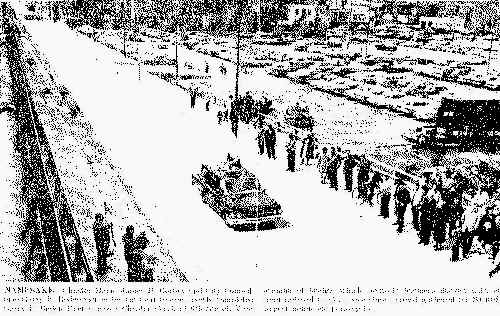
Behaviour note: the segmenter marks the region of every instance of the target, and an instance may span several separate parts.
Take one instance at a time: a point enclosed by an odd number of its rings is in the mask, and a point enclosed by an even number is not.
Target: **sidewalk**
[[[184,281],[185,277],[176,265],[169,253],[165,243],[158,235],[137,203],[133,190],[123,176],[123,172],[109,156],[109,150],[102,143],[94,132],[92,124],[85,115],[77,110],[80,103],[64,85],[59,77],[59,72],[51,70],[51,63],[42,55],[27,44],[25,49],[30,50],[38,60],[29,75],[36,86],[35,93],[49,87],[51,95],[36,98],[36,109],[49,141],[54,158],[69,205],[90,265],[95,274],[97,260],[92,226],[97,213],[103,213],[106,220],[113,224],[113,234],[116,245],[112,244],[113,254],[107,261],[111,268],[105,275],[96,277],[100,281],[127,281],[127,265],[124,257],[122,239],[127,225],[134,225],[136,237],[140,232],[145,231],[150,243],[146,252],[156,258],[154,276],[156,281]],[[60,94],[61,89],[69,93],[64,98]],[[104,203],[108,204],[109,212],[105,212]]]
[[[14,120],[10,113],[1,113],[0,118],[0,219],[0,251],[2,255],[0,258],[0,280],[5,282],[18,281],[24,281],[23,269],[27,256],[28,250],[23,238],[24,216],[25,212],[24,207],[21,201],[20,190],[20,170],[19,161],[14,148],[13,138]]]
[[[24,215],[25,211],[20,194],[21,174],[20,162],[14,147],[14,136],[15,120],[13,116],[10,112],[2,112],[7,107],[11,107],[10,75],[5,54],[5,48],[0,46],[0,241],[0,251],[2,255],[0,258],[0,280],[5,281],[24,281],[23,269],[26,259],[28,250],[25,242],[23,238]]]

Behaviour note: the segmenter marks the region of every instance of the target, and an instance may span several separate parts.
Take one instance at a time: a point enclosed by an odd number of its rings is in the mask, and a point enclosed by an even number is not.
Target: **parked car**
[[[386,51],[395,51],[397,50],[397,46],[392,44],[376,44],[375,46],[377,50]]]

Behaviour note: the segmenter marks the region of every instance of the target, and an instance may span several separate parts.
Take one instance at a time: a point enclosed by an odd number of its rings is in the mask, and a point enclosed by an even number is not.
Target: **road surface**
[[[385,221],[376,216],[379,210],[359,205],[346,192],[334,192],[319,183],[318,175],[312,167],[294,174],[284,172],[285,166],[283,145],[285,140],[281,134],[278,140],[278,160],[272,161],[257,156],[254,131],[243,129],[240,138],[236,143],[227,126],[217,126],[214,113],[202,111],[200,106],[194,111],[189,108],[189,98],[183,91],[147,74],[138,80],[135,67],[117,62],[123,59],[118,53],[71,31],[62,24],[38,22],[28,24],[29,30],[69,89],[74,93],[84,114],[93,125],[96,134],[109,149],[111,158],[123,171],[125,177],[132,187],[142,209],[150,218],[158,233],[168,241],[171,253],[190,280],[246,284],[265,282],[269,284],[349,284],[360,282],[366,285],[404,286],[451,286],[489,284],[487,274],[490,264],[483,256],[451,264],[449,251],[439,252],[417,244],[417,237],[409,228],[399,237],[391,221]],[[191,174],[199,169],[202,164],[224,159],[228,152],[239,155],[243,164],[255,173],[269,193],[282,204],[285,218],[291,223],[291,227],[261,232],[236,232],[226,227],[220,218],[205,205],[191,184]]]

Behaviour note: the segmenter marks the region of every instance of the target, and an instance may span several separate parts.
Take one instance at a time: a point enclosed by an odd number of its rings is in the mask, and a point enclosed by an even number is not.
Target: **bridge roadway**
[[[131,185],[142,209],[150,218],[157,231],[168,243],[172,255],[191,281],[246,284],[293,284],[350,286],[354,283],[376,287],[404,286],[408,287],[477,286],[489,284],[487,274],[491,264],[482,256],[451,264],[449,251],[435,252],[432,248],[419,245],[415,233],[409,228],[399,237],[391,221],[382,221],[376,209],[358,205],[346,192],[334,192],[320,184],[314,168],[307,168],[295,174],[285,173],[284,146],[286,136],[278,135],[278,160],[270,161],[258,156],[254,131],[242,127],[240,139],[236,143],[227,126],[218,126],[213,112],[204,112],[200,107],[194,111],[189,108],[189,97],[181,90],[149,75],[145,75],[138,81],[136,67],[126,65],[118,53],[71,31],[61,24],[38,23],[29,25],[28,29],[68,88],[73,92],[83,112],[93,124],[97,137],[109,148],[111,156]],[[218,216],[202,203],[197,191],[191,186],[191,174],[199,169],[202,164],[224,159],[228,152],[239,155],[244,165],[255,172],[268,192],[282,204],[285,218],[292,225],[287,228],[256,232],[236,232],[226,227]]]

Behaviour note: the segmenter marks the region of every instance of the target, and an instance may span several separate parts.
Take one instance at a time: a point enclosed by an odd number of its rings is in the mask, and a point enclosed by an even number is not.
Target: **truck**
[[[500,100],[492,99],[467,99],[443,98],[437,112],[434,124],[419,128],[409,135],[403,136],[409,141],[421,147],[436,147],[441,148],[452,147],[456,147],[467,150],[473,148],[486,149],[495,153],[500,148]]]

